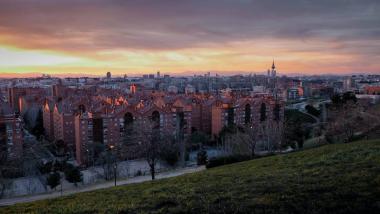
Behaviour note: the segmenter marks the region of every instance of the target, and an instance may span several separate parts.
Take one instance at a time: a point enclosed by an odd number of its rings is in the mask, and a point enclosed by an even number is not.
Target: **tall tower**
[[[272,77],[274,77],[275,79],[276,75],[276,69],[274,61],[274,58],[273,60],[271,73]]]
[[[272,76],[273,86],[272,85],[273,89],[272,87],[273,91],[273,94],[275,97],[277,103],[278,96],[277,81],[277,76],[276,78],[277,73],[274,60],[273,58],[272,68],[271,72]]]

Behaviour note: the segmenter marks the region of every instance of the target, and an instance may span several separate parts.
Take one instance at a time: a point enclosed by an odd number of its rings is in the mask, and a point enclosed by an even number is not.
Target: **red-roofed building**
[[[366,94],[380,94],[380,86],[366,86],[364,90]]]

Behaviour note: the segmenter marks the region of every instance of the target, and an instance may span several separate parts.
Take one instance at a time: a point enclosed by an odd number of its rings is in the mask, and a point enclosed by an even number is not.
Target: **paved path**
[[[20,203],[30,202],[39,200],[55,198],[59,197],[63,195],[65,196],[81,192],[85,192],[112,187],[114,186],[114,181],[109,181],[100,183],[88,186],[75,188],[63,191],[62,194],[58,190],[53,192],[36,195],[22,196],[20,197],[4,199],[0,200],[0,206],[6,206],[15,204]],[[181,175],[201,171],[205,169],[204,165],[199,167],[191,167],[170,171],[160,173],[156,175],[156,180],[160,179],[178,176]],[[151,180],[151,175],[141,176],[120,180],[117,181],[117,186],[130,184],[135,183],[139,183]]]

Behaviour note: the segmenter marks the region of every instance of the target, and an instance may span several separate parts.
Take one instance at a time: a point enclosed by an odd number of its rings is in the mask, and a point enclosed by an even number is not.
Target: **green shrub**
[[[134,174],[135,178],[137,176],[142,176],[143,174],[141,170],[137,170],[139,171],[135,172],[135,176]]]
[[[53,163],[54,162],[50,161],[45,163],[41,163],[38,165],[38,169],[41,173],[42,174],[47,174],[51,172],[53,167]]]
[[[351,139],[351,143],[353,141],[356,141],[361,140],[365,138],[365,134],[356,134],[358,135],[354,135]]]
[[[206,168],[211,168],[228,164],[237,163],[235,162],[240,162],[248,160],[252,159],[251,158],[251,156],[243,155],[230,155],[232,156],[228,156],[211,158],[206,165]]]
[[[204,150],[202,150],[198,152],[197,155],[197,165],[204,165],[206,164],[208,160],[208,156],[206,151]]]
[[[68,182],[73,183],[76,185],[77,183],[82,181],[82,175],[78,167],[74,167],[74,166],[70,164],[71,165],[67,165],[64,171],[65,177]]]
[[[160,156],[162,160],[163,160],[171,166],[173,166],[178,162],[179,158],[179,153],[178,148],[167,148],[162,152]]]
[[[320,111],[311,105],[306,105],[305,108],[308,113],[316,117],[319,117],[320,115]]]
[[[60,174],[57,172],[52,172],[54,173],[50,173],[47,178],[47,184],[49,185],[51,189],[56,189],[54,188],[60,184]]]

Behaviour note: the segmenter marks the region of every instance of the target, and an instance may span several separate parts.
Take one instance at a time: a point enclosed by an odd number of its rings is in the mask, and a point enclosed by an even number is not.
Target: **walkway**
[[[52,192],[43,194],[35,195],[24,196],[20,197],[3,199],[0,200],[0,206],[6,206],[15,204],[20,203],[31,202],[39,200],[55,198],[62,196],[70,195],[81,192],[93,191],[94,190],[109,188],[114,186],[114,181],[109,181],[105,182],[87,186],[81,187],[65,190],[61,193],[59,190]],[[179,176],[185,174],[192,173],[204,170],[205,168],[203,165],[198,167],[191,167],[170,171],[160,173],[156,175],[156,180],[160,179]],[[120,180],[117,181],[117,186],[143,182],[151,180],[151,175],[141,176]]]

